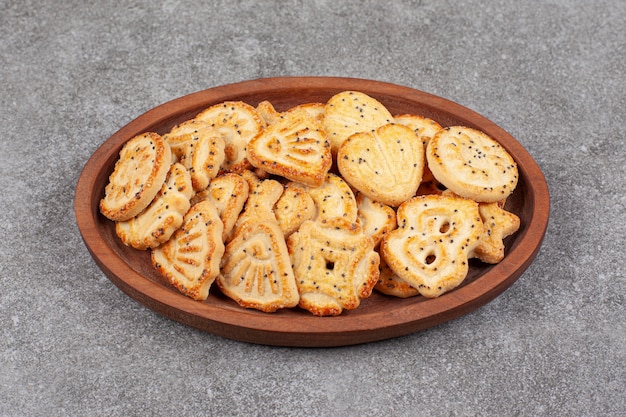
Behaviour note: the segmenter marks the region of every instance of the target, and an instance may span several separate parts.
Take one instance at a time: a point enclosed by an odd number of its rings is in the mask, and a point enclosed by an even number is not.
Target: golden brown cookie
[[[342,144],[337,153],[337,165],[340,173],[349,184],[372,199],[391,206],[396,207],[404,201],[415,195],[421,181],[424,167],[424,149],[420,140],[410,128],[397,124],[388,124],[368,132],[357,133],[347,138]]]
[[[176,163],[171,166],[164,184],[149,206],[136,216],[126,221],[116,222],[116,233],[125,245],[141,250],[156,247],[168,240],[175,231],[182,225],[183,217],[190,208],[190,199],[193,194],[193,190],[189,173],[181,164]]]
[[[224,226],[223,233],[223,241],[227,242],[248,198],[249,188],[248,182],[240,175],[235,173],[224,173],[212,179],[208,187],[202,191],[193,196],[191,200],[192,205],[202,200],[207,199],[213,203],[217,209]]]
[[[387,233],[396,228],[396,214],[394,209],[382,203],[375,201],[358,192],[356,199],[358,210],[358,216],[359,222],[362,227],[365,234],[372,237],[375,242],[377,248],[380,242]]]
[[[266,124],[255,108],[246,103],[239,101],[227,101],[222,103],[214,105],[199,113],[195,118],[196,120],[207,124],[212,128],[218,131],[220,135],[225,142],[225,160],[222,166],[222,171],[235,172],[240,172],[251,167],[247,159],[246,150],[248,142],[263,130]]]
[[[330,149],[330,144],[320,123],[303,108],[286,112],[276,121],[267,127],[259,134],[250,140],[247,149],[248,159],[252,165],[267,172],[284,177],[290,180],[313,186],[321,185],[332,164],[332,157]]]
[[[502,240],[514,233],[520,228],[520,218],[516,215],[502,208],[503,205],[498,202],[492,203],[479,203],[479,211],[483,224],[483,232],[477,247],[473,251],[471,255],[476,257],[486,263],[494,264],[499,262],[504,258],[505,252],[505,246]]]
[[[215,207],[210,201],[204,200],[192,206],[185,216],[182,227],[175,232],[169,240],[152,251],[152,263],[158,272],[183,294],[195,300],[206,300],[211,286],[219,272],[220,261],[224,252],[224,245],[222,241],[223,226]]]
[[[225,142],[220,136],[212,137],[206,136],[194,137],[183,146],[183,154],[180,161],[190,173],[193,187],[195,191],[201,191],[207,188],[212,178],[217,176],[225,159]]]
[[[323,221],[335,218],[342,218],[351,222],[356,222],[358,218],[358,209],[356,199],[352,190],[349,186],[340,176],[330,173],[327,174],[325,182],[320,187],[308,187],[308,192],[314,202],[316,209],[316,213],[314,217],[315,221]]]
[[[330,141],[333,154],[335,154],[345,139],[355,133],[362,132],[368,132],[381,126],[393,122],[393,118],[391,114],[384,105],[374,98],[364,93],[355,91],[343,91],[331,97],[327,102],[325,106],[324,117],[324,128]]]
[[[344,309],[350,310],[358,307],[362,299],[369,297],[379,277],[379,254],[375,251],[373,238],[365,235],[358,224],[338,217],[324,222],[314,221],[307,221],[302,224],[299,230],[291,235],[287,241],[300,298],[299,306],[318,316],[340,315]]]
[[[410,128],[414,131],[425,147],[431,139],[442,127],[439,123],[432,119],[420,115],[408,114],[394,115],[394,121],[395,123],[404,125]]]
[[[312,219],[316,214],[316,209],[314,201],[307,191],[307,187],[295,182],[289,182],[284,187],[283,193],[274,206],[274,214],[283,233],[286,237],[296,231],[304,221]]]
[[[232,238],[226,247],[219,276],[217,282],[222,292],[243,307],[256,309],[266,312],[272,312],[278,309],[297,305],[299,298],[284,236],[274,215],[273,208],[283,192],[283,185],[272,179],[261,180],[250,171],[243,171],[242,176],[248,181],[249,193],[244,211],[240,216],[235,227]]]
[[[458,197],[433,195],[415,197],[405,202],[398,208],[397,215],[398,228],[386,235],[381,244],[380,252],[386,264],[400,277],[426,297],[431,298],[436,297],[457,287],[465,278],[469,269],[468,258],[478,243],[482,234],[483,226],[478,209],[478,204],[471,200]]]
[[[103,215],[113,221],[123,221],[128,220],[137,215],[147,207],[159,191],[164,183],[172,162],[171,149],[165,140],[159,134],[148,132],[134,137],[123,145],[113,171],[105,188],[105,194],[99,205],[100,210]]]
[[[393,272],[385,263],[383,259],[381,259],[380,266],[380,274],[379,279],[374,289],[384,294],[400,298],[407,298],[419,295],[419,291],[413,287],[406,281]]]
[[[430,141],[427,147],[426,154],[429,168],[436,179],[457,195],[475,200],[479,202],[494,202],[505,199],[512,193],[518,183],[518,172],[517,165],[509,153],[496,141],[482,132],[468,127],[455,126],[440,130]]]
[[[184,149],[187,143],[205,137],[210,138],[220,136],[216,129],[204,122],[194,119],[189,119],[175,126],[167,133],[163,135],[163,137],[171,147],[173,157],[177,162],[182,158],[185,152]]]
[[[299,296],[284,236],[277,223],[270,221],[265,222],[247,222],[238,228],[233,238],[228,244],[222,262],[221,273],[217,279],[217,284],[223,293],[244,308],[252,308],[267,312],[273,312],[279,309],[293,307],[298,304]]]

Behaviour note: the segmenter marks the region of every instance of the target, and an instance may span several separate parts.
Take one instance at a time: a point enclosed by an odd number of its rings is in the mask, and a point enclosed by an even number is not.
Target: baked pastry
[[[286,237],[297,230],[304,221],[313,219],[316,214],[316,207],[314,201],[307,191],[307,187],[295,182],[289,182],[284,186],[284,190],[274,207],[274,214],[283,233]]]
[[[248,170],[242,173],[249,185],[249,194],[246,206],[237,223],[232,238],[226,247],[221,266],[221,272],[217,279],[217,283],[222,292],[243,307],[256,309],[266,312],[273,312],[281,308],[293,307],[298,304],[299,297],[284,236],[272,211],[274,206],[282,194],[283,188],[281,184],[271,179],[261,180]]]
[[[152,250],[152,262],[157,271],[163,276],[177,289],[183,294],[195,300],[206,300],[210,289],[217,275],[224,250],[222,239],[223,226],[216,208],[210,201],[204,200],[192,206],[185,216],[181,228],[177,230],[167,242]]]
[[[167,178],[161,189],[147,208],[136,216],[126,221],[116,222],[116,233],[125,245],[141,250],[156,247],[168,240],[175,231],[182,225],[183,217],[190,208],[190,199],[193,194],[193,190],[189,173],[179,162],[171,165]]]
[[[341,314],[344,309],[350,310],[358,307],[362,299],[369,297],[379,277],[379,255],[374,249],[374,239],[364,234],[358,224],[338,217],[323,222],[310,220],[303,223],[298,231],[289,236],[287,242],[300,298],[299,306],[317,316],[332,316]]]
[[[340,176],[330,173],[326,175],[326,181],[319,187],[307,187],[308,192],[314,202],[316,209],[314,220],[319,221],[323,221],[339,217],[347,220],[351,222],[356,222],[358,218],[358,209],[355,195],[350,187]]]
[[[167,133],[162,136],[167,142],[169,144],[172,151],[173,161],[178,161],[184,156],[186,144],[190,142],[204,137],[211,138],[220,136],[216,129],[207,123],[194,119],[189,119],[175,126]]]
[[[205,135],[201,137],[195,137],[184,145],[183,150],[183,154],[180,161],[190,173],[194,191],[201,191],[207,188],[212,178],[217,176],[225,159],[225,142],[221,137],[217,136],[210,137]]]
[[[509,153],[496,141],[481,131],[466,127],[455,126],[440,130],[428,143],[426,154],[429,168],[436,179],[446,187],[459,196],[470,198],[478,202],[496,202],[507,198],[517,186],[518,178],[518,170],[517,165]]]
[[[211,106],[200,113],[195,118],[196,120],[206,124],[217,131],[225,142],[225,158],[221,171],[236,172],[240,172],[251,167],[247,159],[246,150],[248,142],[263,130],[266,124],[255,108],[248,104],[240,101],[228,101]]]
[[[520,224],[520,218],[516,215],[504,209],[502,201],[492,203],[479,203],[479,211],[483,224],[483,232],[477,246],[473,250],[471,255],[486,263],[494,264],[498,263],[504,258],[505,252],[505,247],[503,239],[518,231]]]
[[[442,127],[439,123],[432,119],[423,116],[411,114],[402,114],[394,116],[395,123],[401,124],[413,129],[416,134],[423,144],[425,150],[430,140]],[[424,162],[424,171],[422,177],[422,181],[430,181],[434,179],[426,161]]]
[[[413,197],[401,205],[397,211],[398,228],[387,234],[381,243],[380,252],[386,264],[400,277],[426,297],[433,298],[453,289],[462,283],[468,272],[468,258],[478,243],[482,234],[483,226],[478,210],[478,204],[471,200],[458,197],[435,195]]]
[[[212,179],[208,187],[204,190],[194,195],[191,200],[192,205],[198,202],[206,199],[210,201],[214,204],[223,223],[223,242],[228,241],[230,236],[248,197],[249,189],[248,183],[240,174],[232,173],[224,173]]]
[[[419,291],[413,287],[406,281],[393,272],[386,264],[383,259],[381,259],[380,266],[380,275],[374,289],[384,294],[400,298],[407,298],[419,295]]]
[[[322,184],[332,164],[332,158],[330,144],[320,123],[303,108],[299,108],[283,113],[279,119],[268,126],[248,143],[247,151],[248,159],[252,165],[267,172],[284,177],[290,180],[313,186],[318,186]]]
[[[171,150],[168,144],[159,134],[147,132],[136,136],[125,143],[121,150],[113,171],[105,188],[105,194],[99,205],[100,210],[103,215],[113,221],[123,221],[128,220],[137,215],[147,207],[159,191],[164,183],[172,161]]]
[[[365,234],[374,238],[376,248],[387,233],[396,228],[396,214],[394,209],[382,203],[375,201],[361,193],[357,193],[356,199],[358,210],[358,220]]]
[[[247,222],[238,228],[233,238],[226,247],[217,284],[223,293],[244,308],[252,308],[265,312],[274,312],[279,309],[294,307],[298,304],[299,296],[284,236],[277,223],[269,221],[267,222]]]
[[[393,122],[393,117],[386,107],[376,99],[362,92],[352,91],[343,91],[331,97],[327,102],[325,106],[324,117],[324,128],[330,141],[333,154],[335,154],[345,139],[355,133],[362,132],[368,132],[381,126]]]
[[[411,128],[397,124],[388,124],[370,131],[353,134],[344,141],[337,152],[337,165],[340,173],[349,184],[372,199],[391,206],[396,207],[404,201],[415,195],[421,181],[424,167],[424,149],[421,142]]]

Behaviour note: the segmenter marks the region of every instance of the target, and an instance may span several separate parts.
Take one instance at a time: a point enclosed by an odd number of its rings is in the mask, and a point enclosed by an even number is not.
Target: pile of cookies
[[[437,297],[459,286],[468,274],[470,257],[494,264],[504,259],[504,238],[519,230],[520,218],[504,209],[504,203],[518,183],[517,164],[502,146],[484,133],[464,126],[442,127],[436,121],[414,114],[392,115],[382,103],[359,91],[342,91],[323,103],[306,103],[279,113],[268,100],[255,106],[239,101],[223,102],[210,107],[162,135],[147,131],[125,142],[100,202],[100,212],[115,223],[116,233],[124,244],[139,250],[150,250],[152,263],[158,272],[183,294],[196,300],[206,300],[213,284],[242,307],[269,312],[298,306],[317,316],[332,316],[355,308],[375,290],[394,297]]]

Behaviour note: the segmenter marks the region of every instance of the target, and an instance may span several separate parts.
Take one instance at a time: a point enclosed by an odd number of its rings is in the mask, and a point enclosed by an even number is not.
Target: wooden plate
[[[495,124],[482,116],[454,102],[403,86],[363,79],[319,77],[289,77],[252,80],[213,88],[181,97],[150,110],[116,132],[89,159],[77,183],[75,198],[75,212],[78,226],[87,247],[97,264],[112,282],[133,299],[164,316],[206,332],[241,341],[271,345],[312,347],[349,345],[392,338],[425,329],[465,314],[489,302],[515,282],[531,263],[538,252],[547,227],[549,212],[549,194],[545,179],[540,169],[524,148],[511,136]],[[206,302],[194,301],[178,293],[152,268],[149,252],[128,248],[116,237],[113,223],[99,214],[98,205],[120,149],[127,140],[144,131],[166,132],[175,124],[191,118],[210,105],[228,100],[241,100],[253,105],[263,100],[270,100],[279,111],[298,104],[309,102],[324,102],[336,93],[345,90],[357,90],[372,96],[382,102],[393,114],[412,113],[432,118],[444,126],[463,125],[481,130],[500,142],[517,161],[520,173],[519,183],[506,208],[521,217],[521,230],[506,240],[506,258],[495,266],[472,261],[469,275],[459,288],[436,299],[426,299],[420,296],[407,299],[399,299],[376,293],[362,302],[360,307],[336,317],[316,317],[305,311],[296,308],[269,314],[241,308],[221,294],[215,284]]]

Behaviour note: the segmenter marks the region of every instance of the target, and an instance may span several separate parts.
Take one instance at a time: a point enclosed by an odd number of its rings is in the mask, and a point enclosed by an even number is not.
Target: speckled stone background
[[[625,348],[626,124],[626,2],[619,0],[485,1],[178,1],[0,0],[0,228],[0,416],[9,416],[527,416],[626,416]],[[74,187],[87,158],[115,131],[144,112],[173,98],[223,84],[265,76],[331,75],[373,79],[409,86],[458,102],[496,122],[524,145],[545,173],[551,193],[551,218],[544,244],[535,262],[507,292],[477,311],[423,332],[383,342],[334,349],[296,349],[250,345],[202,333],[161,317],[127,297],[100,272],[83,245],[73,214]]]

